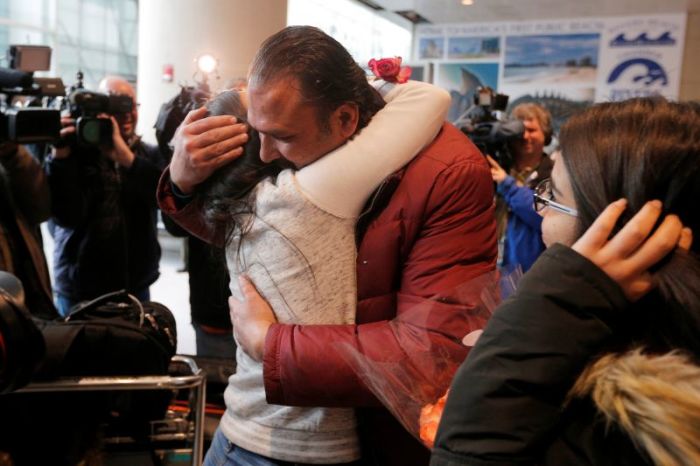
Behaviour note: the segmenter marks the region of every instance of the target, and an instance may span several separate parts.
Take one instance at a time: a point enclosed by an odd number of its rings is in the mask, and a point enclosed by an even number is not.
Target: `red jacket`
[[[445,124],[436,139],[406,167],[388,179],[373,200],[374,211],[359,220],[358,229],[369,223],[359,243],[357,265],[358,293],[357,325],[300,326],[276,324],[270,327],[265,343],[264,376],[268,403],[301,406],[339,406],[364,408],[359,410],[364,457],[379,466],[398,466],[425,465],[429,464],[429,451],[410,435],[389,414],[335,349],[339,343],[346,343],[365,355],[394,353],[397,361],[410,356],[397,342],[388,322],[408,310],[424,309],[429,318],[415,324],[429,329],[433,344],[442,346],[450,353],[466,353],[466,348],[458,342],[469,330],[465,317],[473,306],[459,287],[466,282],[495,269],[497,251],[493,201],[493,184],[487,162],[476,147],[454,126]],[[165,175],[158,191],[161,210],[195,234],[206,235],[202,221],[191,216],[198,206],[192,204],[177,212]]]

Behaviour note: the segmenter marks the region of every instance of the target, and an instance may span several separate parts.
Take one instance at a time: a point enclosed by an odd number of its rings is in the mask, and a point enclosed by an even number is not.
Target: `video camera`
[[[62,96],[65,92],[63,84],[60,78],[34,78],[33,73],[37,71],[47,71],[50,67],[51,48],[46,46],[16,45],[11,45],[8,51],[9,68],[0,68],[0,142],[10,141],[21,144],[26,143],[51,142],[59,138],[60,130],[60,112],[54,109],[14,106],[17,97],[25,97],[24,101],[46,97]]]
[[[72,118],[76,119],[76,136],[79,144],[93,146],[100,145],[109,146],[113,145],[113,126],[111,120],[97,115],[104,113],[114,115],[129,113],[133,110],[134,102],[130,96],[106,94],[89,91],[83,88],[82,81],[82,73],[78,71],[78,82],[68,97],[70,112]]]
[[[497,112],[506,110],[509,99],[508,95],[495,93],[490,87],[479,87],[474,96],[474,103],[454,124],[468,136],[484,155],[491,155],[505,171],[509,171],[513,163],[513,157],[509,149],[509,143],[522,138],[524,131],[524,125],[520,120],[499,118]]]

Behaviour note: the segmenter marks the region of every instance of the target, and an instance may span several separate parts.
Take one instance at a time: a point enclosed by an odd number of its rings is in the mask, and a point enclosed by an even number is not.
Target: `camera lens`
[[[77,136],[80,143],[86,145],[92,146],[103,145],[112,145],[112,133],[113,129],[111,120],[105,118],[89,117],[83,117],[78,119],[77,124]]]
[[[97,119],[93,120],[87,121],[85,125],[83,126],[81,135],[84,142],[91,145],[95,145],[99,143],[100,137],[100,125]]]

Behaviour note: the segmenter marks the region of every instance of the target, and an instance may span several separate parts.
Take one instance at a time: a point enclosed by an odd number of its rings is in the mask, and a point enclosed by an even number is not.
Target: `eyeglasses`
[[[551,209],[574,217],[578,216],[577,210],[556,202],[552,200],[553,196],[552,192],[551,179],[549,178],[541,181],[536,187],[533,194],[534,208],[536,212],[540,212],[546,207]]]

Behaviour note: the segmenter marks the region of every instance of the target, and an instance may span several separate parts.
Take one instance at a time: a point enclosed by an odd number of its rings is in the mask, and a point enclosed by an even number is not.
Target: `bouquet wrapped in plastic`
[[[416,300],[416,305],[404,310],[389,323],[395,340],[386,354],[376,353],[368,354],[348,345],[339,345],[338,350],[366,385],[383,404],[403,425],[411,433],[431,449],[452,378],[481,333],[487,321],[503,297],[511,293],[521,273],[517,271],[502,278],[497,272],[486,274],[461,285],[455,294],[460,304],[453,304],[432,300]],[[401,349],[397,355],[396,345]]]

